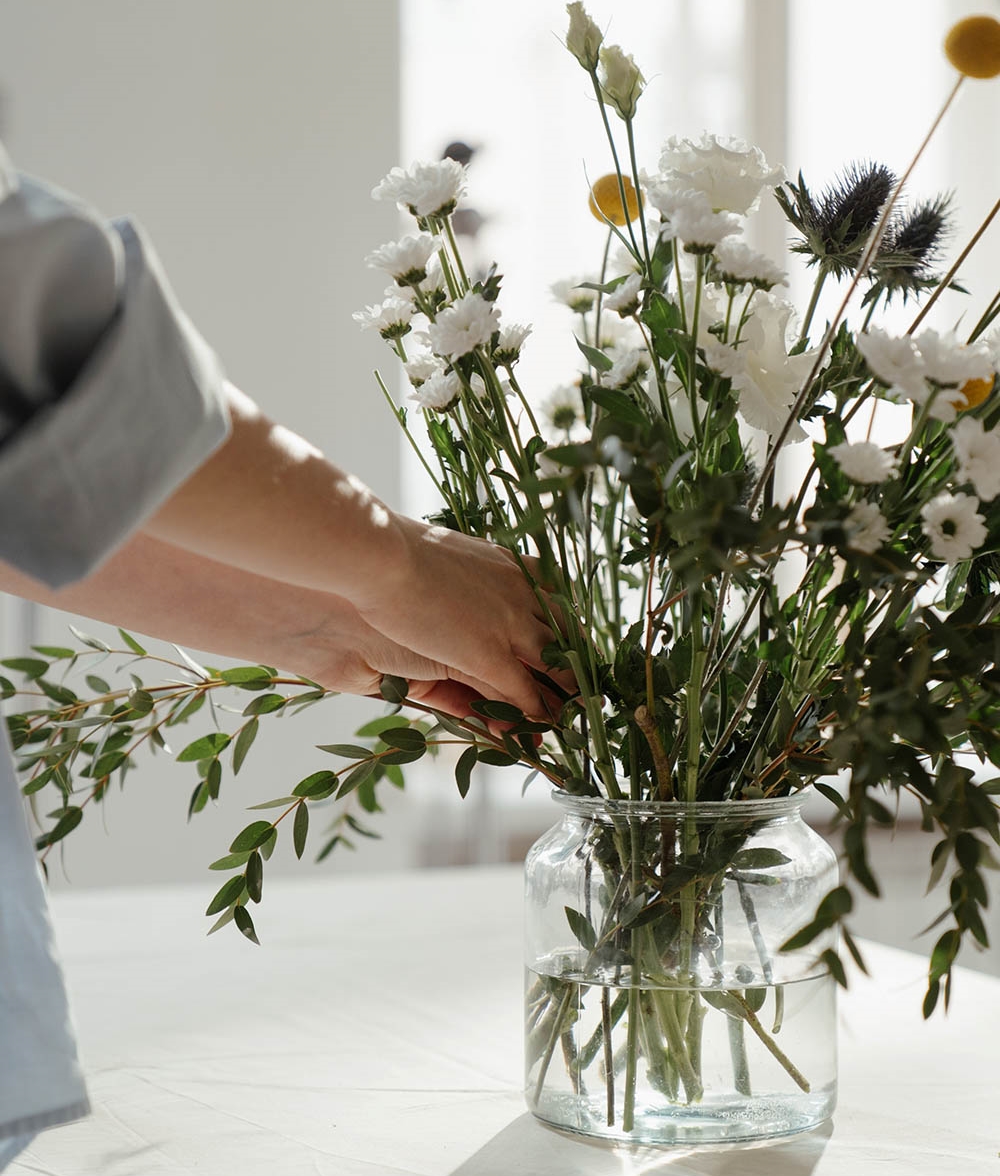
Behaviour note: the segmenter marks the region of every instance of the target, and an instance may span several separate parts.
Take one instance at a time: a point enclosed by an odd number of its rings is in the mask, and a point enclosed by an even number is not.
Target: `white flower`
[[[638,100],[643,91],[645,80],[631,56],[627,54],[617,45],[600,48],[599,54],[600,64],[602,68],[601,88],[605,98],[616,110],[623,119],[629,119],[634,115]]]
[[[890,539],[892,533],[878,506],[872,502],[862,501],[855,505],[844,520],[844,528],[847,538],[847,547],[868,554],[874,554]]]
[[[600,336],[595,345],[606,352],[616,352],[633,348],[642,344],[642,337],[633,319],[624,319],[614,314],[602,315],[600,322]]]
[[[592,280],[587,278],[567,279],[558,281],[551,286],[551,292],[556,300],[566,305],[576,313],[585,313],[593,307],[596,300],[596,291],[580,286],[580,282]]]
[[[374,199],[391,201],[407,209],[416,217],[442,217],[450,214],[465,191],[466,177],[465,168],[455,160],[446,159],[430,163],[415,162],[408,171],[395,166],[371,192]]]
[[[539,405],[538,417],[543,432],[549,439],[560,442],[585,440],[589,435],[585,423],[582,397],[579,387],[575,385],[563,385],[555,389]]]
[[[498,342],[494,352],[494,362],[501,366],[511,366],[519,359],[521,350],[526,339],[532,330],[531,325],[515,324],[504,326],[500,331]]]
[[[622,317],[631,316],[638,310],[640,293],[642,285],[642,275],[635,273],[630,276],[609,294],[605,295],[603,304],[606,309],[617,312]]]
[[[434,376],[443,372],[443,367],[440,361],[430,353],[424,352],[413,355],[404,365],[404,369],[411,384],[415,387],[419,387],[425,382]]]
[[[566,37],[566,47],[586,70],[593,71],[597,67],[603,35],[599,28],[585,10],[582,3],[574,2],[566,5],[571,22]]]
[[[446,372],[439,370],[414,389],[409,398],[418,402],[421,408],[425,410],[443,411],[452,405],[460,395],[462,387],[460,378],[454,371]]]
[[[616,359],[613,365],[603,376],[603,381],[611,388],[625,388],[649,369],[649,356],[645,349],[630,349]]]
[[[775,436],[783,429],[791,407],[816,357],[815,349],[791,356],[787,352],[787,329],[793,310],[791,304],[764,293],[755,296],[754,310],[744,328],[744,335],[737,352],[742,362],[742,369],[731,376],[733,388],[739,393],[738,404],[740,414],[749,425]],[[804,440],[806,435],[796,421],[786,435],[786,444]]]
[[[877,380],[888,387],[892,396],[897,399],[905,397],[922,401],[927,396],[926,373],[924,363],[911,337],[907,336],[895,338],[879,328],[871,328],[866,332],[857,336],[857,346],[871,371]]]
[[[602,441],[600,447],[601,456],[612,464],[616,470],[621,476],[626,477],[631,473],[634,465],[634,457],[624,445],[619,437],[614,435],[608,435]]]
[[[352,317],[364,329],[377,328],[384,339],[397,338],[410,331],[409,323],[415,310],[410,302],[402,298],[390,297],[378,306],[368,306],[363,311],[355,312]]]
[[[469,292],[452,305],[439,312],[435,322],[429,325],[427,333],[434,354],[449,358],[459,357],[470,352],[477,346],[488,344],[493,334],[499,327],[499,312],[494,304],[485,300],[479,293]]]
[[[715,261],[718,272],[723,281],[735,283],[748,283],[762,289],[769,289],[776,285],[787,285],[786,273],[766,256],[753,250],[744,242],[727,237],[719,242],[715,250]]]
[[[485,381],[481,375],[474,373],[470,379],[470,386],[472,394],[480,401],[485,401],[489,399],[489,390]],[[499,386],[501,394],[504,398],[509,398],[514,394],[509,380],[503,379],[499,381]]]
[[[935,497],[921,509],[924,535],[930,540],[932,554],[936,559],[951,564],[970,558],[975,550],[986,540],[988,534],[984,518],[976,511],[980,501],[974,497],[963,493],[950,494],[944,493]]]
[[[981,501],[992,501],[1000,492],[1000,435],[995,431],[987,431],[979,420],[965,416],[951,431],[952,446],[958,460],[958,480],[971,482]]]
[[[709,336],[701,346],[707,366],[714,372],[726,378],[732,379],[745,374],[748,368],[742,353],[733,346],[721,343],[714,336]]]
[[[651,204],[659,210],[666,221],[661,229],[661,236],[668,239],[679,239],[692,252],[709,251],[727,236],[740,232],[740,224],[736,217],[726,212],[714,212],[705,193],[693,190],[678,192],[658,183],[649,188],[647,194]]]
[[[785,177],[782,167],[770,168],[761,150],[734,139],[722,140],[717,136],[703,134],[699,142],[671,137],[663,147],[660,159],[660,169],[664,179],[678,190],[695,189],[705,194],[712,209],[746,214],[756,206],[763,188],[776,186]]]
[[[387,272],[399,283],[406,286],[415,286],[427,278],[427,266],[431,256],[441,248],[441,239],[426,233],[421,233],[417,236],[408,236],[397,242],[389,242],[370,253],[365,260],[369,267],[382,269]]]
[[[897,459],[875,443],[868,441],[858,442],[845,442],[829,448],[828,452],[836,461],[842,472],[853,481],[864,484],[874,484],[884,482],[895,474]]]
[[[961,343],[953,332],[942,334],[929,328],[916,336],[914,341],[923,362],[926,376],[940,385],[960,385],[970,380],[991,378],[993,372],[992,358],[988,345],[981,342],[967,345]]]

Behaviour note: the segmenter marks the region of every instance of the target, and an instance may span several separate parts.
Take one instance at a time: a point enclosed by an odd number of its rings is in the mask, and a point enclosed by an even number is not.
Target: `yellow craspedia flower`
[[[610,221],[614,224],[620,226],[636,218],[639,213],[639,203],[633,183],[628,177],[622,177],[627,211],[627,218],[623,209],[619,185],[619,176],[615,173],[610,173],[599,178],[592,186],[589,198],[589,207],[593,215],[603,223]]]
[[[961,412],[978,406],[983,403],[992,392],[994,384],[993,378],[988,379],[972,379],[962,385],[959,392],[964,399],[961,403],[956,402],[955,407]]]
[[[944,45],[945,53],[951,64],[964,75],[975,78],[989,78],[1000,75],[1000,22],[988,15],[978,15],[965,18],[956,23],[947,34]]]

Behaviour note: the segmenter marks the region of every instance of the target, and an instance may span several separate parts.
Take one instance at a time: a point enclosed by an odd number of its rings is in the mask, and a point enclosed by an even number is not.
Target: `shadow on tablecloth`
[[[454,1170],[452,1176],[535,1176],[710,1176],[810,1176],[816,1169],[834,1128],[830,1121],[815,1130],[786,1140],[752,1146],[724,1145],[703,1149],[620,1148],[595,1140],[586,1140],[549,1129],[527,1113],[513,1121],[480,1150]]]

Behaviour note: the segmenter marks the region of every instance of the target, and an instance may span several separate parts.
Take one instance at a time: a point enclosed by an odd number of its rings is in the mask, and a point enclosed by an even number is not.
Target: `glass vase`
[[[838,884],[835,852],[801,818],[802,797],[690,804],[599,800],[556,793],[562,819],[533,845],[526,862],[526,1098],[535,1116],[561,1129],[623,1142],[687,1145],[758,1140],[807,1130],[831,1116],[836,1099],[836,983],[818,957],[835,943],[832,934],[821,935],[803,949],[783,952],[781,945],[813,919],[821,899]]]

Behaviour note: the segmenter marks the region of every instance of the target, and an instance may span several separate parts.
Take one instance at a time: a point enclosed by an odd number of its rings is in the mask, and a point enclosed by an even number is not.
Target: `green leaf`
[[[243,894],[245,887],[245,877],[241,874],[226,881],[216,894],[205,911],[207,917],[218,913],[237,901]]]
[[[243,909],[230,907],[219,918],[206,934],[211,935],[223,927],[234,921],[234,913],[235,909]]]
[[[177,762],[194,762],[216,756],[227,747],[231,740],[231,736],[223,732],[213,732],[196,740],[184,748],[177,756]]]
[[[205,693],[199,690],[189,701],[172,714],[168,721],[168,726],[172,726],[186,721],[201,709],[205,701]]]
[[[596,947],[597,937],[595,930],[585,915],[571,907],[565,906],[564,908],[570,927],[577,939],[586,950],[591,951]]]
[[[248,811],[265,810],[280,807],[287,807],[295,803],[296,797],[290,795],[246,807]]]
[[[268,861],[273,853],[277,840],[277,829],[273,828],[269,836],[259,848],[262,857],[264,861]]]
[[[205,775],[205,781],[208,791],[210,799],[217,800],[219,796],[222,774],[221,764],[217,757],[209,763],[207,771]]]
[[[35,680],[45,695],[61,706],[70,706],[78,701],[77,696],[73,691],[65,687],[48,681],[43,678],[39,678]]]
[[[287,701],[285,697],[276,693],[270,693],[257,696],[249,702],[242,712],[244,716],[253,716],[270,713],[283,707]]]
[[[116,750],[102,755],[93,766],[91,773],[93,777],[99,779],[109,775],[123,765],[128,759],[127,752]]]
[[[363,783],[373,772],[375,765],[375,761],[369,759],[356,767],[348,774],[341,784],[337,794],[337,800],[341,799]]]
[[[251,856],[251,851],[243,851],[243,852],[227,855],[213,862],[208,868],[212,870],[226,870],[243,867]]]
[[[36,849],[41,849],[60,841],[77,827],[83,819],[83,813],[81,807],[72,806],[65,809],[56,824],[48,831],[35,841]]]
[[[406,726],[396,726],[383,730],[380,734],[381,740],[389,746],[397,748],[403,751],[424,753],[427,746],[426,738],[422,731]]]
[[[130,708],[136,715],[141,716],[148,714],[154,709],[155,701],[152,695],[144,689],[137,688],[133,688],[129,693],[127,697]]]
[[[309,826],[309,810],[304,800],[298,806],[295,814],[293,828],[293,846],[297,858],[301,859],[304,852]]]
[[[210,677],[208,671],[191,657],[185,650],[174,644],[173,647],[181,658],[187,667],[195,673],[200,678],[204,680]]]
[[[205,808],[209,799],[209,790],[206,781],[201,781],[195,788],[192,794],[188,810],[188,819],[190,822],[191,817]]]
[[[259,940],[256,933],[251,915],[244,906],[238,906],[234,909],[233,916],[236,925],[244,936],[256,945],[259,945]]]
[[[317,745],[317,749],[332,754],[345,758],[354,759],[366,759],[372,755],[371,749],[359,745],[336,743],[338,744]]]
[[[487,747],[485,748],[480,747],[478,751],[478,757],[480,762],[494,766],[504,767],[511,766],[520,760],[496,749]]]
[[[407,680],[400,677],[386,674],[382,678],[380,684],[380,694],[388,702],[394,704],[401,704],[406,701],[409,689],[409,684]]]
[[[218,676],[226,683],[234,685],[239,685],[258,682],[262,680],[269,684],[272,676],[268,668],[260,666],[240,666],[221,671]]]
[[[323,770],[314,773],[299,782],[293,790],[293,796],[314,799],[322,799],[331,795],[338,785],[338,776],[333,771]]]
[[[0,699],[6,699],[12,697],[18,693],[17,689],[11,681],[5,677],[0,676]]]
[[[472,771],[478,761],[478,753],[476,747],[470,746],[463,751],[456,765],[455,772],[456,781],[460,795],[464,800],[470,788]]]
[[[762,847],[745,850],[737,853],[732,860],[733,867],[739,870],[772,868],[789,863],[791,859],[776,849]]]
[[[36,680],[46,673],[50,663],[37,659],[18,657],[2,659],[0,664],[22,674],[30,680]]]
[[[599,372],[605,372],[611,369],[613,365],[613,360],[602,352],[593,347],[586,344],[577,338],[576,341],[581,352],[585,357],[593,368]]]
[[[709,1006],[725,1013],[736,1020],[746,1020],[746,1011],[736,996],[729,992],[701,989],[698,993]]]
[[[269,821],[258,820],[245,827],[235,838],[230,847],[230,852],[236,853],[248,850],[252,851],[260,847],[270,835],[273,827]]]
[[[263,862],[259,852],[255,851],[250,854],[246,866],[246,884],[248,895],[251,901],[257,903],[261,902],[263,875]]]
[[[56,660],[61,660],[76,657],[76,651],[69,648],[38,645],[34,645],[30,647],[36,652],[40,653],[44,656]]]
[[[379,759],[379,766],[394,765],[403,765],[414,762],[422,758],[427,750],[434,750],[426,748],[421,750],[409,751],[403,751],[399,750],[387,752],[382,754]]]
[[[104,652],[111,652],[110,647],[102,640],[89,635],[83,632],[71,624],[69,628],[76,638],[88,647]]]
[[[611,419],[625,424],[644,425],[648,419],[639,406],[625,393],[619,390],[594,387],[590,391],[590,399],[604,409]]]
[[[122,628],[118,628],[118,633],[127,646],[134,652],[141,657],[148,656],[147,652],[137,640]]]
[[[518,723],[523,721],[525,717],[523,712],[518,708],[510,704],[496,700],[488,700],[471,702],[471,710],[488,718],[503,722]]]
[[[90,689],[99,694],[107,694],[111,692],[110,684],[96,674],[86,674],[85,680]]]
[[[839,986],[846,989],[848,986],[846,972],[838,953],[832,949],[827,949],[821,954],[820,959],[824,963]]]
[[[259,725],[259,721],[255,716],[239,730],[236,740],[233,753],[232,765],[234,775],[238,773],[257,735]]]

